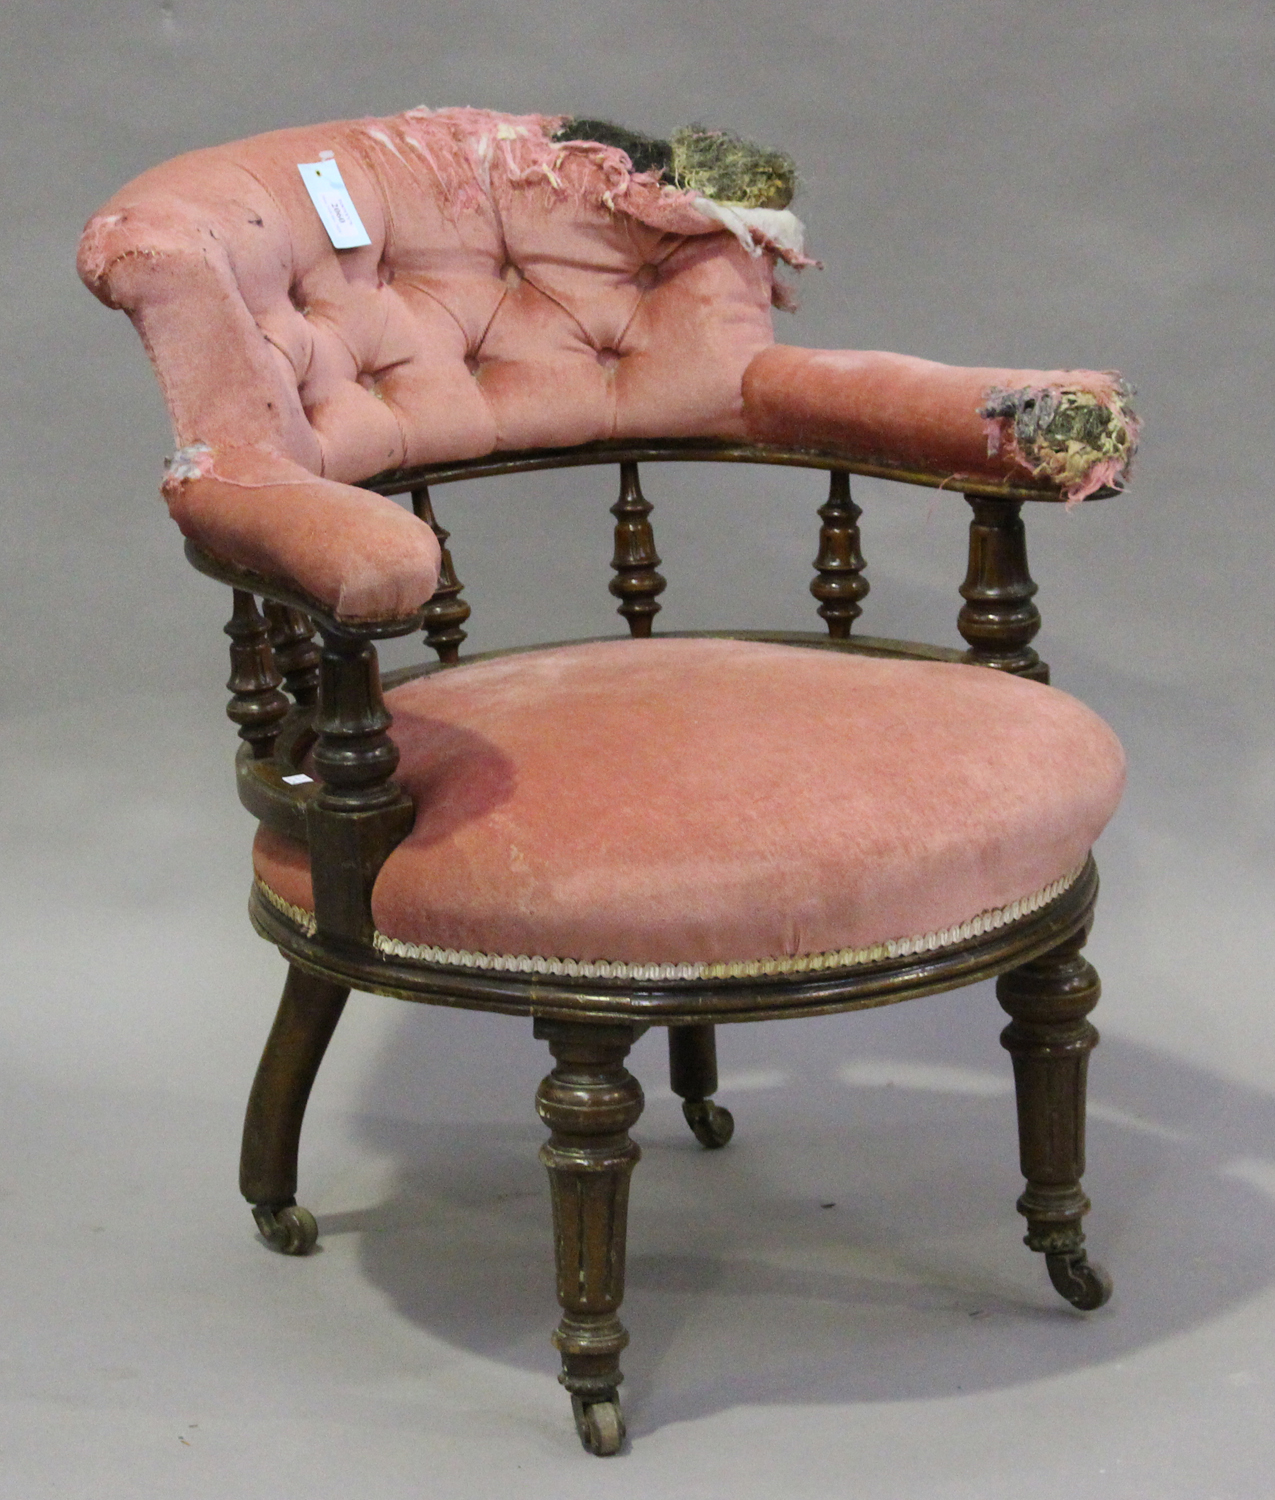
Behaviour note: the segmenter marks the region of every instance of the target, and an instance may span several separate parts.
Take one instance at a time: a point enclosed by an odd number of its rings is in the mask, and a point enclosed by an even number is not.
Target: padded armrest
[[[437,583],[441,549],[431,527],[392,501],[355,487],[319,478],[292,460],[260,448],[216,448],[198,443],[178,452],[165,478],[162,491],[181,532],[209,554],[294,588],[326,605],[341,622],[364,623],[410,616],[431,596]]]
[[[875,351],[819,351],[777,344],[754,357],[743,379],[744,417],[750,438],[816,449],[947,473],[958,488],[961,479],[1034,481],[1076,502],[1105,487],[1122,488],[1136,448],[1138,423],[1128,404],[1130,390],[1115,372],[954,367],[906,355]]]

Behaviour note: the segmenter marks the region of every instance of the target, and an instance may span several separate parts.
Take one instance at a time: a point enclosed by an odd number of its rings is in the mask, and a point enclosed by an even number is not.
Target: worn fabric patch
[[[731,132],[693,125],[676,130],[668,141],[648,136],[611,122],[572,117],[562,122],[551,136],[554,142],[587,141],[625,151],[635,172],[659,174],[671,185],[700,197],[741,209],[785,210],[795,195],[797,180],[795,163],[786,154],[759,146]]]
[[[1104,487],[1123,488],[1137,449],[1140,424],[1131,407],[1132,387],[1116,378],[1110,396],[1072,386],[1026,386],[1013,390],[995,387],[986,392],[977,414],[984,419],[989,457],[1003,452],[1018,459],[1037,479],[1048,478],[1064,489],[1069,502],[1080,501]]]
[[[729,132],[694,125],[677,130],[671,138],[673,182],[704,197],[747,208],[784,209],[792,202],[796,188],[796,167],[792,159],[781,152],[766,150]]]

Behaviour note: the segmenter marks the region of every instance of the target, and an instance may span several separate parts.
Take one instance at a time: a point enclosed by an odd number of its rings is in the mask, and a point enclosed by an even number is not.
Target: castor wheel
[[[725,1146],[731,1139],[734,1129],[734,1120],[729,1110],[708,1099],[683,1102],[683,1113],[696,1138],[705,1148],[715,1149]]]
[[[295,1204],[273,1206],[267,1204],[254,1206],[252,1212],[259,1231],[269,1245],[281,1253],[294,1256],[308,1255],[313,1249],[318,1239],[318,1226],[313,1214],[308,1210]]]
[[[609,1398],[586,1403],[581,1397],[572,1395],[572,1407],[578,1432],[584,1449],[597,1456],[612,1456],[618,1452],[624,1440],[626,1431],[617,1395],[612,1393]]]
[[[1098,1309],[1110,1299],[1113,1289],[1112,1279],[1101,1266],[1089,1262],[1085,1252],[1081,1250],[1068,1253],[1046,1253],[1046,1265],[1051,1282],[1061,1296],[1079,1310],[1090,1311]]]

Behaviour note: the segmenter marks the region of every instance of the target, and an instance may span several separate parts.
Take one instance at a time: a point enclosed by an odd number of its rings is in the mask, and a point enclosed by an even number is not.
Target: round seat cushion
[[[914,938],[942,946],[1017,917],[1064,889],[1116,807],[1125,776],[1122,750],[1112,731],[1089,709],[1055,689],[981,667],[878,658],[756,642],[671,638],[571,645],[464,665],[409,682],[386,695],[401,759],[397,777],[417,805],[414,830],[388,857],[374,886],[373,913],[381,945],[394,953],[488,966],[491,956],[520,956],[572,964],[681,966],[686,978],[715,965],[763,961],[761,972],[785,972],[800,955],[911,951]],[[254,846],[257,877],[280,902],[313,912],[307,851],[265,828]]]

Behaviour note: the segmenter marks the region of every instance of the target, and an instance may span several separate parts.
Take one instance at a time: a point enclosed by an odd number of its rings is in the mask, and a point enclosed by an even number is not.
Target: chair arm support
[[[417,627],[421,609],[438,583],[440,544],[429,526],[391,500],[356,487],[322,479],[287,457],[259,448],[215,449],[199,443],[183,450],[171,464],[162,489],[171,513],[191,545],[187,552],[195,566],[234,585],[302,609],[327,626],[375,636],[398,634]]]
[[[311,759],[321,786],[305,804],[317,926],[321,935],[368,946],[375,935],[370,903],[373,884],[388,854],[411,830],[416,812],[410,797],[391,779],[400,756],[388,732],[392,720],[383,699],[375,644],[342,631],[325,631],[320,673],[319,699],[313,723],[317,738]]]
[[[959,489],[963,482],[1011,481],[1040,488],[1040,498],[1079,500],[1122,487],[1136,447],[1138,423],[1128,405],[1129,391],[1117,374],[1084,370],[1022,370],[954,367],[903,355],[873,351],[822,351],[775,345],[754,357],[743,377],[744,416],[748,435],[756,441],[828,449],[897,466],[939,470]]]
[[[1021,502],[966,495],[972,510],[967,575],[959,590],[965,602],[958,615],[958,629],[968,645],[965,661],[1049,683],[1049,669],[1030,645],[1041,626],[1041,615],[1033,601],[1037,588],[1028,568],[1025,529],[1021,517]]]
[[[188,541],[187,549],[197,567],[235,586],[234,612],[227,630],[232,642],[229,714],[244,740],[236,765],[241,802],[263,823],[309,845],[317,928],[329,938],[365,947],[373,943],[372,889],[379,870],[393,848],[412,830],[415,814],[412,799],[391,780],[400,755],[388,733],[392,720],[384,702],[374,637],[391,633],[386,624],[415,629],[420,618],[360,627],[320,619],[324,645],[318,661],[317,702],[289,711],[274,660],[267,623],[253,598],[264,580],[232,565],[217,563]],[[289,786],[289,773],[300,769],[312,743],[309,766],[318,782]],[[276,587],[287,604],[313,610],[313,603]]]

